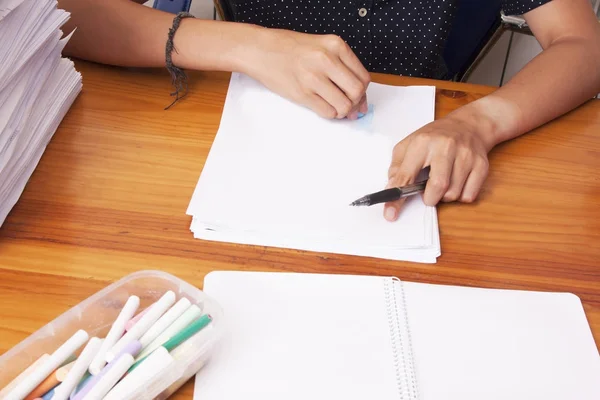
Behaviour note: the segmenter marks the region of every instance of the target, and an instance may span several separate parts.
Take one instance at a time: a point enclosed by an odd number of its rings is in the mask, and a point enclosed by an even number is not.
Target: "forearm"
[[[147,7],[128,0],[58,0],[59,6],[71,13],[71,18],[64,29],[67,33],[76,27],[76,31],[65,49],[66,55],[101,63],[119,66],[144,67],[165,67],[165,47],[169,30],[172,26],[174,15]],[[181,68],[204,70],[238,71],[242,69],[245,56],[252,51],[254,44],[251,40],[263,31],[261,27],[217,21],[194,19],[183,19],[174,39],[175,49],[172,54],[173,63]]]
[[[530,62],[509,82],[490,95],[478,100],[455,112],[455,117],[468,119],[479,125],[478,128],[485,137],[490,149],[498,143],[517,137],[577,107],[600,92],[600,47],[597,40],[578,38],[565,38],[554,43]]]

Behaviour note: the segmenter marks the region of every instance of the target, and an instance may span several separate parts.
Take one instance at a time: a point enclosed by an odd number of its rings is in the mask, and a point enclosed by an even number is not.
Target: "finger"
[[[315,93],[318,95],[336,110],[336,118],[345,118],[350,112],[352,110],[353,104],[349,98],[345,95],[343,91],[327,78],[322,78],[315,89]]]
[[[336,35],[325,35],[322,42],[327,50],[319,61],[324,61],[326,66],[326,70],[330,72],[328,76],[346,95],[351,101],[353,106],[358,105],[366,92],[366,88],[370,82],[370,75],[361,62],[348,45],[342,38]],[[327,99],[323,94],[319,93],[323,97]],[[349,115],[347,111],[344,116]]]
[[[429,206],[435,206],[443,197],[446,193],[450,185],[450,182],[455,156],[451,153],[438,152],[431,161],[429,177],[423,196],[424,203]]]
[[[366,89],[371,81],[371,77],[369,73],[362,63],[349,46],[346,43],[346,46],[340,50],[340,59],[361,81]]]
[[[464,185],[471,171],[472,167],[472,162],[469,160],[464,158],[459,160],[458,156],[454,161],[452,168],[452,172],[448,189],[444,195],[442,199],[445,202],[452,202],[458,200],[462,193]]]
[[[365,94],[357,106],[353,108],[353,109],[349,114],[347,118],[351,120],[355,120],[363,117],[367,114],[368,110],[367,98]]]
[[[361,81],[357,75],[355,75],[351,69],[339,59],[333,59],[331,68],[327,69],[328,76],[332,82],[333,82],[342,90],[352,103],[353,107],[358,106],[365,95],[367,86]]]
[[[365,94],[359,103],[357,107],[357,111],[361,114],[359,116],[361,117],[367,114],[368,110],[367,95]]]
[[[473,169],[470,173],[465,183],[460,199],[463,202],[470,203],[476,200],[477,196],[478,196],[488,174],[488,164],[487,159],[477,162]]]
[[[308,96],[303,100],[303,105],[307,107],[323,118],[330,119],[336,118],[337,114],[337,110],[321,97],[315,94]]]
[[[423,168],[426,160],[427,152],[426,146],[412,145],[410,136],[397,145],[394,150],[393,157],[393,161],[388,173],[388,183],[387,188],[396,187],[400,187],[414,182],[415,178]],[[384,215],[385,219],[392,222],[397,220],[402,206],[405,200],[404,198],[394,202],[389,202],[384,205]]]
[[[418,147],[409,142],[409,138],[406,138],[395,147],[393,154],[393,160],[388,172],[388,180],[392,187],[399,187],[414,182],[414,180],[422,168],[426,160],[426,147]]]
[[[359,105],[359,112],[366,114],[368,111],[368,105],[366,93],[364,97],[362,100]]]

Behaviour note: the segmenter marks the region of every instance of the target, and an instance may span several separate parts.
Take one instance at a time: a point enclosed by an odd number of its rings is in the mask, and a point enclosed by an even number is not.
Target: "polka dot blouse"
[[[443,72],[442,52],[449,33],[458,0],[267,0],[227,0],[231,6],[234,20],[274,28],[290,29],[295,31],[318,34],[335,34],[343,38],[350,46],[366,68],[370,71],[412,76],[439,78]],[[506,15],[521,15],[551,0],[503,0],[503,9]]]

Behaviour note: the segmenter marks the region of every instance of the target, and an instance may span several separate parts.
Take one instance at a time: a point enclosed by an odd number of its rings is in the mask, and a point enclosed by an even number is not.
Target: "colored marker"
[[[84,330],[79,330],[53,353],[45,362],[37,368],[15,387],[4,400],[21,400],[37,387],[50,373],[59,367],[87,341],[89,336]]]
[[[106,354],[117,342],[122,336],[125,331],[125,325],[135,313],[139,306],[140,300],[138,296],[130,296],[116,319],[112,325],[103,343],[89,366],[89,370],[92,375],[98,374],[102,369],[106,363]]]
[[[127,322],[125,326],[125,331],[129,331],[147,312],[151,309],[152,305],[150,305],[136,315]]]
[[[183,329],[196,319],[202,315],[202,310],[196,304],[192,304],[180,317],[147,346],[143,350],[138,356],[138,360],[146,356],[170,339],[173,336]]]
[[[191,302],[186,298],[182,298],[173,306],[149,328],[147,332],[139,339],[143,349],[153,341],[153,340],[173,323],[176,319],[182,315],[191,304]]]
[[[57,375],[59,369],[57,369],[48,376],[35,388],[23,399],[26,400],[33,400],[42,396],[50,391],[57,386],[60,382]]]
[[[73,400],[78,392],[87,385],[87,384],[93,377],[88,371],[85,376],[78,384],[75,390],[73,390],[69,397],[69,400]]]
[[[76,362],[76,360],[74,360],[63,366],[62,366],[56,370],[56,376],[59,382],[63,382],[71,369],[72,369]],[[89,345],[89,340],[88,343]]]
[[[46,379],[39,384],[24,400],[32,400],[37,398],[44,397],[51,391],[59,385],[64,379],[66,375],[75,362],[73,361],[60,367],[49,375]]]
[[[118,358],[111,368],[100,378],[87,394],[85,398],[87,400],[101,400],[110,390],[124,375],[134,362],[134,357],[130,354],[124,354]]]
[[[151,310],[146,313],[126,334],[122,336],[107,354],[105,359],[108,362],[112,361],[118,353],[131,342],[140,338],[160,317],[169,308],[175,303],[176,297],[174,291],[168,291],[152,306]]]
[[[44,354],[35,361],[30,365],[15,378],[5,387],[0,391],[0,399],[3,399],[5,395],[11,391],[18,384],[22,381],[32,372],[50,357],[50,354]]]
[[[93,336],[89,341],[85,348],[82,350],[81,354],[63,379],[61,384],[54,390],[55,394],[52,400],[67,400],[69,396],[77,386],[84,376],[91,362],[103,343],[102,339]]]
[[[123,356],[129,356],[134,359],[141,349],[141,345],[139,341],[135,341],[128,344],[115,359],[106,365],[99,374],[92,376],[78,392],[71,398],[74,400],[81,400],[83,399],[88,400],[88,395],[90,392],[106,374],[110,372],[117,362],[119,360],[123,358]]]
[[[165,347],[161,347],[155,351],[145,360],[143,364],[127,375],[115,386],[110,391],[103,400],[125,400],[134,399],[134,396],[139,393],[140,388],[150,385],[166,371],[173,364],[174,360]]]
[[[190,324],[185,328],[175,335],[161,346],[159,347],[164,347],[167,351],[171,351],[185,341],[208,325],[212,319],[211,315],[205,314]],[[146,356],[135,363],[131,368],[130,372],[139,366],[148,356]]]
[[[52,389],[52,390],[45,394],[41,399],[44,400],[51,400],[54,395],[55,391],[55,389]]]
[[[187,341],[170,352],[171,356],[176,360],[186,360],[189,356],[193,359],[198,357],[200,351],[202,351],[204,346],[211,343],[212,338],[214,333],[212,332],[213,326],[209,325],[203,329]],[[187,362],[183,362],[181,363],[187,365]]]

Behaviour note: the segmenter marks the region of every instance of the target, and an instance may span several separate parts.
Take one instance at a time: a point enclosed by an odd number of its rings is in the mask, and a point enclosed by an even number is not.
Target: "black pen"
[[[370,206],[376,204],[390,202],[416,194],[425,190],[427,180],[401,187],[387,189],[361,197],[350,204],[352,206]]]

